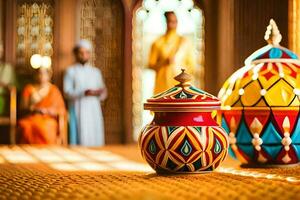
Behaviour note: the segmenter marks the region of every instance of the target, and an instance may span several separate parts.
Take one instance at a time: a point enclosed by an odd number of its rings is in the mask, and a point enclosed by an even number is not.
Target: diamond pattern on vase
[[[155,154],[157,150],[157,148],[153,139],[152,139],[149,144],[149,145],[148,149],[150,153]]]
[[[245,122],[245,117],[243,116],[240,122],[239,127],[236,132],[236,143],[237,149],[235,149],[234,145],[230,145],[229,153],[235,155],[232,157],[238,158],[242,163],[257,162],[261,163],[284,164],[296,163],[300,161],[300,121],[298,117],[296,117],[294,124],[289,120],[294,116],[299,116],[299,113],[291,112],[292,117],[290,117],[288,112],[273,112],[272,110],[272,115],[268,117],[267,123],[262,127],[262,131],[259,138],[262,140],[260,156],[255,150],[251,140],[253,139],[253,135],[250,132]],[[289,150],[289,157],[292,160],[286,163],[288,159],[287,155],[284,160],[282,160],[286,154],[286,151],[282,142],[284,135],[281,131],[287,130],[291,131],[291,142]],[[226,120],[222,119],[224,125],[225,122],[228,127]],[[246,115],[249,116],[254,112],[250,110],[251,114]],[[275,118],[282,119],[277,121],[276,122]],[[279,126],[277,125],[279,122],[283,123]],[[263,119],[267,117],[259,117]],[[263,113],[264,116],[269,116],[267,115]],[[274,116],[275,114],[281,116]],[[243,113],[246,114],[247,110]],[[288,115],[287,119],[285,115]],[[289,127],[288,124],[288,120],[289,122]],[[286,121],[284,124],[284,120]]]
[[[144,142],[142,145],[141,143],[141,146],[145,146],[148,144],[145,144],[145,142],[148,142],[148,140],[145,140],[144,137],[149,134],[151,134],[152,137],[156,131],[159,131],[158,127],[149,127],[146,129],[145,127],[143,130],[144,134],[141,134],[139,138],[139,141],[143,141]],[[149,139],[149,136],[148,137]]]
[[[192,150],[193,150],[191,145],[189,143],[187,139],[186,138],[181,148],[180,149],[181,153],[183,154],[181,155],[188,156],[191,154]]]
[[[142,154],[146,161],[155,169],[176,172],[191,172],[199,170],[206,170],[215,169],[225,157],[227,154],[227,150],[228,146],[227,137],[223,129],[217,126],[215,127],[200,127],[202,128],[188,126],[186,127],[174,127],[172,128],[164,126],[157,126],[158,128],[152,125],[147,126],[142,134],[140,142],[141,146]],[[172,130],[172,134],[164,133]],[[169,137],[162,136],[163,134],[170,135]],[[201,134],[199,134],[199,130],[201,130]],[[144,145],[147,145],[145,149]]]
[[[223,114],[224,119],[228,125],[228,127],[229,125],[231,129],[235,129],[233,128],[237,129],[238,128],[233,126],[234,124],[232,124],[232,118],[234,118],[234,120],[236,127],[240,122],[242,114],[242,111],[234,111],[228,110],[227,112]],[[230,130],[233,131],[235,130]]]
[[[222,148],[220,143],[217,138],[215,138],[215,142],[214,151],[215,154],[219,154],[221,152]]]
[[[266,124],[269,120],[270,116],[270,111],[268,110],[260,111],[258,115],[257,111],[250,110],[245,112],[244,113],[244,118],[247,124],[247,125],[252,133],[253,135],[253,132],[251,130],[251,126],[258,125],[257,123],[261,124],[258,127],[262,129]],[[261,130],[259,131],[254,131],[260,134]]]
[[[254,117],[254,118],[249,128],[250,128],[251,133],[253,134],[258,133],[256,134],[260,134],[263,127],[263,126],[259,120],[257,119],[259,118]]]
[[[284,163],[288,163],[292,160],[288,153],[286,153],[284,157],[283,156],[282,160]]]
[[[260,72],[261,76],[258,77],[258,79],[264,88],[269,88],[279,80],[280,80],[280,77],[275,75],[278,74],[277,66],[280,64],[276,63],[278,64],[272,63],[265,63],[263,68],[262,68]]]
[[[255,105],[255,103],[259,102],[259,101],[261,98],[262,97],[259,91],[261,90],[261,87],[258,81],[252,81],[252,82],[248,84],[244,89],[243,87],[244,93],[250,94],[252,98],[247,97],[249,96],[243,95],[241,96],[241,100],[243,105],[246,106],[251,106]]]
[[[277,110],[273,109],[272,112],[276,123],[280,130],[280,132],[282,135],[283,137],[285,131],[283,127],[284,121],[284,120],[288,120],[289,125],[288,132],[291,132],[294,128],[298,115],[299,111],[297,110]],[[285,118],[288,117],[287,119]]]
[[[299,160],[297,152],[294,145],[290,145],[290,147],[289,151],[284,150],[284,148],[282,148],[282,149],[278,155],[276,159],[277,162],[283,164],[290,164],[299,162]]]
[[[150,157],[152,158],[150,159],[154,161],[156,158],[160,148],[159,147],[155,139],[155,136],[153,136],[148,143],[148,147],[146,152],[149,156]]]
[[[291,103],[294,98],[295,94],[293,92],[293,88],[287,83],[283,80],[281,79],[271,88],[268,91],[265,96],[266,101],[270,102],[275,106],[287,106]],[[274,98],[275,97],[277,98]]]
[[[267,106],[289,106],[296,96],[293,92],[293,87],[287,83],[293,84],[296,78],[290,77],[288,73],[292,73],[293,72],[297,74],[293,68],[292,72],[281,72],[285,78],[280,78],[279,72],[276,73],[268,80],[262,76],[269,73],[264,71],[259,71],[257,75],[258,80],[251,80],[255,77],[252,73],[252,77],[245,80],[238,79],[236,83],[237,84],[233,90],[231,85],[227,85],[227,87],[223,89],[222,96],[220,96],[224,105],[228,105],[231,106],[236,107],[236,102],[240,96],[241,105],[246,106],[258,106],[256,103],[260,101],[260,99],[264,99]],[[281,63],[273,63],[274,68],[281,65]],[[266,92],[263,95],[259,92],[264,88]],[[238,94],[241,89],[243,92],[242,94]],[[289,63],[290,65],[299,67],[299,66]],[[282,88],[282,93],[277,91]],[[229,89],[230,95],[226,94]],[[285,64],[284,66],[286,69],[287,67]],[[250,95],[253,98],[249,98]],[[293,106],[297,106],[296,104]]]

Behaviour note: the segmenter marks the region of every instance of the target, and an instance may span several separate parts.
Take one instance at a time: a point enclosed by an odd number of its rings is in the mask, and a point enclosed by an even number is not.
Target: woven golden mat
[[[141,159],[137,145],[123,146],[109,146],[96,149],[80,147],[38,146],[30,146],[0,146],[0,199],[99,199],[140,199],[144,200],[161,199],[195,199],[199,200],[212,199],[261,199],[265,200],[272,199],[283,199],[296,200],[300,199],[300,166],[284,168],[241,168],[238,161],[228,158],[224,164],[216,171],[209,173],[182,175],[184,174],[159,176]]]

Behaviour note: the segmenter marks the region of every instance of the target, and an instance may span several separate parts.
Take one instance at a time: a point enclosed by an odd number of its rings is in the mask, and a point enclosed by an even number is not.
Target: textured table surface
[[[239,163],[229,158],[217,171],[203,174],[179,175],[172,175],[164,176],[158,175],[145,164],[140,156],[139,151],[136,145],[128,146],[109,146],[97,149],[78,147],[72,147],[68,148],[55,146],[0,146],[0,199],[143,199],[147,200],[156,199],[251,199],[288,199],[295,200],[300,199],[300,166],[285,168],[240,168]]]

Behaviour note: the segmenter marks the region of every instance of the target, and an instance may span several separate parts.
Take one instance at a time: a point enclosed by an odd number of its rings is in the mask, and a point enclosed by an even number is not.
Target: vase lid
[[[210,111],[219,109],[221,104],[220,100],[216,97],[204,91],[193,86],[190,82],[192,80],[192,76],[184,71],[186,70],[182,68],[182,72],[173,78],[180,83],[173,87],[148,99],[144,105],[144,109],[153,111],[162,112],[199,112]]]
[[[253,53],[245,60],[245,66],[235,72],[226,80],[221,89],[218,96],[222,102],[222,109],[226,110],[237,109],[275,109],[284,107],[289,109],[293,108],[298,110],[300,105],[300,85],[299,83],[300,61],[295,53],[288,49],[280,45],[282,37],[274,20],[271,19],[266,31],[264,39],[267,41],[268,45],[264,46]]]
[[[282,36],[275,21],[271,19],[269,24],[267,27],[264,38],[268,44],[265,46],[257,50],[248,57],[245,61],[245,65],[262,63],[269,62],[283,62],[294,63],[299,64],[298,56],[295,53],[288,49],[280,45],[281,39],[282,41]]]

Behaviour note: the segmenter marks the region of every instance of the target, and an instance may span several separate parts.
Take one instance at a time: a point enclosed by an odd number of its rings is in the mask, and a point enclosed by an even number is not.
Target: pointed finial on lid
[[[181,83],[176,86],[183,86],[190,85],[190,80],[191,82],[192,78],[190,74],[186,73],[184,68],[181,69],[182,72],[178,75],[175,77],[173,78],[177,81]]]
[[[275,45],[279,45],[279,44],[281,41],[282,37],[278,28],[274,20],[272,19],[270,19],[270,22],[265,33],[264,39],[270,44]]]

